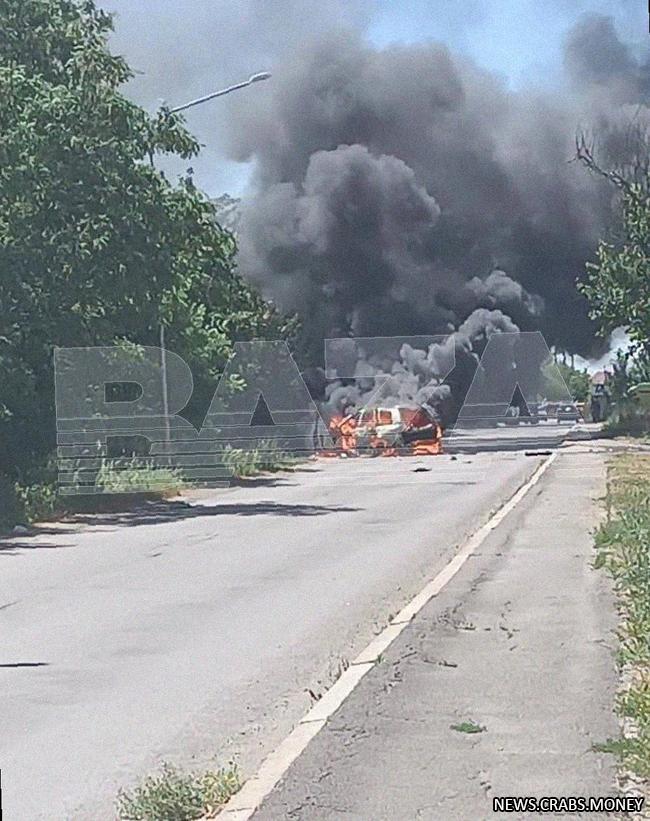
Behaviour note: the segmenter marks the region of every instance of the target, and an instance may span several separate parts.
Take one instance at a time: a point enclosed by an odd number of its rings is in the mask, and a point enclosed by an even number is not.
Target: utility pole
[[[165,326],[161,323],[160,328],[161,369],[161,375],[165,437],[165,450],[169,467],[169,461],[171,453],[171,436],[169,412],[167,372],[165,337]]]

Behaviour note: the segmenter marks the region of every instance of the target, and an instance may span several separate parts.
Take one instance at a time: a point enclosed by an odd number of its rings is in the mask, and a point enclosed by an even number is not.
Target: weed
[[[106,493],[124,493],[147,492],[151,491],[165,495],[177,493],[183,488],[183,479],[179,473],[171,469],[148,466],[142,459],[134,458],[104,460],[95,481],[97,488]]]
[[[478,724],[471,720],[451,725],[450,728],[460,733],[471,734],[475,734],[485,732],[487,728]]]
[[[166,762],[158,775],[146,777],[142,784],[130,792],[120,791],[117,800],[118,817],[124,821],[188,821],[214,815],[241,786],[239,775],[236,767],[205,772],[200,774],[181,771]]]
[[[607,518],[596,534],[596,557],[593,567],[606,569],[612,577],[619,602],[622,619],[619,628],[619,663],[628,673],[625,678],[629,683],[617,697],[618,714],[633,722],[635,737],[627,737],[597,745],[599,751],[615,754],[628,770],[643,778],[650,778],[650,553],[647,548],[650,543],[650,457],[637,454],[630,454],[614,458],[608,466],[606,505]]]
[[[226,445],[221,452],[223,463],[232,473],[235,478],[243,478],[253,476],[265,471],[272,472],[292,467],[297,463],[297,459],[280,448],[275,440],[260,440],[255,448],[241,449],[234,448],[230,445]]]

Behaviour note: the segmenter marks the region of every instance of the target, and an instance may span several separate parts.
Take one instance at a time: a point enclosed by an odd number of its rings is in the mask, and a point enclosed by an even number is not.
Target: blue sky
[[[431,39],[444,41],[454,50],[470,56],[480,64],[506,76],[514,89],[527,84],[552,84],[558,82],[561,65],[561,45],[567,31],[584,13],[598,13],[613,16],[620,34],[629,42],[642,47],[649,44],[647,3],[643,0],[413,0],[406,2],[381,1],[368,29],[369,39],[379,46],[397,42],[408,43]]]

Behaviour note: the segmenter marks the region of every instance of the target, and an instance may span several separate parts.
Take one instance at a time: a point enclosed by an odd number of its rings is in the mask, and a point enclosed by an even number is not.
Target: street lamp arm
[[[169,110],[169,114],[177,113],[224,95],[228,94],[234,91],[248,86],[256,82],[268,79],[271,75],[267,72],[261,72],[251,76],[248,80],[235,84],[226,88],[201,97],[179,106],[173,108]]]

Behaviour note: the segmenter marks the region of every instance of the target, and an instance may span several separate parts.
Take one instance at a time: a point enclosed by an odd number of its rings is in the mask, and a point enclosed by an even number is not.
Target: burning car
[[[395,406],[387,407],[365,408],[342,417],[331,417],[329,431],[343,454],[356,455],[362,452],[378,455],[390,456],[406,453],[417,455],[433,455],[441,453],[442,429],[433,412],[424,406]]]

